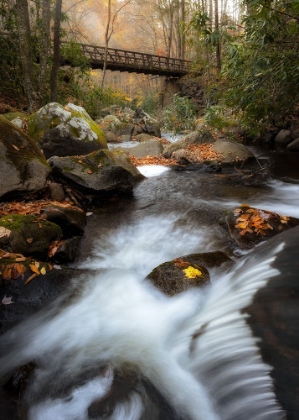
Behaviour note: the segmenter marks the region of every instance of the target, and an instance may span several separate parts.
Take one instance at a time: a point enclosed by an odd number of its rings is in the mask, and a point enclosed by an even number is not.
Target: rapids
[[[254,295],[278,271],[270,265],[283,244],[267,254],[252,259],[250,254],[240,259],[228,274],[211,270],[211,286],[203,290],[191,290],[171,298],[160,293],[144,278],[152,269],[161,263],[186,254],[219,250],[228,252],[237,261],[238,250],[231,247],[221,225],[217,222],[228,209],[247,202],[254,206],[299,218],[299,186],[272,180],[264,187],[243,187],[222,181],[218,176],[186,172],[182,173],[159,167],[148,167],[142,169],[147,178],[135,187],[133,199],[123,199],[104,208],[95,209],[90,219],[82,245],[77,267],[90,269],[90,276],[77,279],[83,291],[63,309],[59,300],[50,307],[19,325],[4,335],[1,341],[0,374],[4,374],[32,360],[37,364],[32,382],[25,396],[28,407],[28,420],[88,420],[90,404],[109,394],[116,371],[126,365],[135,366],[143,377],[149,381],[174,410],[171,419],[200,420],[271,420],[282,419],[283,415],[273,393],[269,367],[262,362],[257,350],[257,339],[253,337],[241,309],[250,304]],[[109,417],[95,417],[116,420],[163,419],[152,412],[146,390],[135,388],[124,398],[117,401]]]

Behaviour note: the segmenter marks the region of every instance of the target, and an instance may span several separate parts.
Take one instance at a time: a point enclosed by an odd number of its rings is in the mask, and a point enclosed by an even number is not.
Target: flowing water
[[[231,272],[226,274],[217,270],[211,271],[211,285],[203,290],[194,289],[171,298],[164,295],[145,280],[146,275],[159,264],[187,254],[220,250],[228,252],[234,259],[238,260],[239,250],[229,241],[221,221],[227,210],[246,202],[254,206],[299,218],[299,186],[276,181],[260,187],[233,185],[223,176],[188,172],[178,172],[162,167],[145,167],[141,169],[148,178],[135,187],[133,198],[124,198],[95,210],[89,221],[82,243],[78,267],[90,269],[90,275],[77,279],[83,290],[67,307],[61,308],[59,303],[26,321],[4,336],[2,342],[5,350],[0,359],[1,375],[32,360],[37,366],[32,383],[25,397],[28,406],[27,419],[32,420],[88,420],[90,404],[109,395],[116,372],[126,366],[135,366],[142,378],[146,378],[172,409],[169,419],[210,420],[275,420],[283,417],[272,390],[269,369],[258,355],[256,343],[241,311],[251,300],[257,289],[265,284],[268,278],[277,272],[270,266],[277,249],[252,261],[250,254],[239,261]],[[115,420],[163,419],[151,405],[145,388],[136,386],[115,404],[109,416],[92,417]]]

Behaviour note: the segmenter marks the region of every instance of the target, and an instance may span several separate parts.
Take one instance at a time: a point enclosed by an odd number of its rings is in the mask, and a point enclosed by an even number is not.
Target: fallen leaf
[[[83,164],[83,162],[80,158],[80,160],[78,160],[78,163]]]
[[[24,284],[26,285],[36,277],[39,275],[36,273],[35,273],[33,274],[26,280]]]
[[[22,256],[23,257],[19,257],[14,260],[17,262],[21,262],[26,261],[26,257]]]
[[[26,241],[31,244],[33,242],[33,238],[27,238]]]
[[[5,237],[9,237],[11,233],[11,231],[2,226],[0,226],[0,238]]]
[[[19,151],[19,149],[16,145],[12,144],[12,146],[15,150]]]
[[[30,264],[30,269],[35,273],[37,274],[35,275],[39,275],[40,273],[40,271],[39,271],[37,266],[34,264]]]
[[[88,169],[87,172],[88,174],[92,174],[93,173],[91,169]]]
[[[23,264],[13,263],[14,264],[10,264],[11,272],[11,279],[15,280],[25,273],[27,269],[26,268]]]
[[[191,266],[190,266],[183,270],[187,278],[193,278],[200,277],[204,274],[201,271]]]
[[[46,274],[46,271],[45,267],[42,267],[40,271],[41,274],[44,275]]]
[[[12,295],[11,297],[7,297],[5,294],[1,302],[2,304],[7,305],[14,303],[13,301],[12,303]]]
[[[2,276],[4,280],[8,280],[11,279],[11,268],[8,266],[6,266],[3,272]]]

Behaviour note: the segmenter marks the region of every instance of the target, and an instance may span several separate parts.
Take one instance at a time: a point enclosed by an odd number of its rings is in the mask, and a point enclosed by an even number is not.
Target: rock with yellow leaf
[[[241,248],[249,249],[254,247],[255,245],[268,239],[284,231],[299,225],[299,219],[292,217],[290,217],[266,210],[251,207],[247,204],[242,204],[240,207],[232,211],[227,215],[226,220],[229,230],[231,236]]]

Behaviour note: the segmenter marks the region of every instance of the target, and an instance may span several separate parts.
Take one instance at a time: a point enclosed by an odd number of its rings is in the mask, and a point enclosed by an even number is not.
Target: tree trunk
[[[215,31],[218,32],[219,36],[217,40],[216,47],[216,61],[217,69],[220,73],[221,69],[221,44],[220,40],[219,15],[218,4],[218,0],[216,0],[214,1],[215,9]]]
[[[51,88],[51,93],[50,98],[51,102],[57,102],[58,77],[58,73],[60,65],[60,26],[62,10],[62,0],[56,0],[55,9],[54,32],[53,58],[53,65],[52,65],[50,82]]]
[[[110,32],[111,18],[111,0],[108,0],[108,14],[106,27],[105,34],[105,41],[104,60],[102,75],[101,86],[102,90],[104,88],[105,76],[106,76],[107,64],[108,49],[109,41],[111,36],[109,32]]]
[[[43,0],[42,5],[42,18],[41,39],[40,62],[40,70],[39,79],[40,93],[41,101],[45,99],[46,87],[47,74],[48,66],[48,61],[50,49],[51,42],[50,35],[51,5],[51,0]]]
[[[34,82],[33,61],[32,56],[31,35],[29,15],[28,6],[27,0],[16,0],[16,5],[18,25],[19,40],[20,52],[20,57],[22,66],[23,76],[23,85],[27,100],[28,111],[33,112],[36,107],[36,101],[37,97],[34,86]]]

